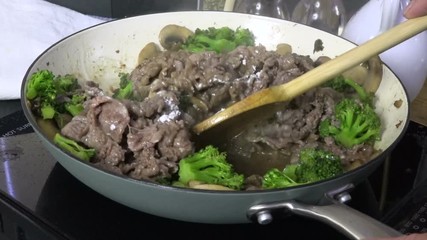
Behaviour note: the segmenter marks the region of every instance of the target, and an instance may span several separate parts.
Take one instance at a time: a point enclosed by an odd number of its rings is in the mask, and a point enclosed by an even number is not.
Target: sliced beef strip
[[[89,128],[88,120],[86,116],[82,115],[77,115],[79,116],[76,116],[67,124],[61,129],[61,134],[67,137],[76,141],[81,141],[81,140],[84,136],[88,134]]]
[[[158,124],[159,129],[163,129],[162,131],[164,134],[162,139],[158,145],[158,150],[163,159],[168,160],[166,161],[176,162],[192,153],[194,149],[192,142],[190,141],[191,135],[188,128],[186,128],[183,121],[173,121],[167,124],[163,123]]]
[[[302,145],[306,143],[308,138],[315,140],[318,138],[312,134],[317,132],[318,125],[322,118],[327,117],[326,113],[331,114],[327,109],[329,109],[329,104],[334,105],[335,101],[341,97],[339,96],[333,96],[334,92],[322,89],[323,88],[316,88],[293,100],[290,104],[286,105],[284,110],[276,113],[273,119],[269,119],[258,124],[256,127],[248,129],[246,136],[249,142],[261,142],[266,144],[275,149],[289,148],[293,145]]]
[[[86,94],[91,98],[98,96],[102,96],[105,95],[104,91],[102,90],[96,82],[91,81],[87,81],[85,85],[83,85],[83,88]]]
[[[136,154],[133,161],[129,163],[122,166],[122,170],[127,173],[131,177],[137,179],[153,180],[156,179],[156,176],[164,177],[165,176],[170,176],[169,169],[165,169],[165,167],[159,164],[159,159],[155,157],[157,154],[154,148],[147,148],[149,149],[144,149]],[[161,172],[164,174],[159,174]]]
[[[147,126],[142,129],[131,128],[127,137],[127,143],[131,151],[134,152],[135,159],[126,166],[123,167],[134,177],[139,179],[143,179],[161,176],[162,177],[169,177],[178,170],[177,165],[178,161],[193,152],[194,148],[190,139],[190,134],[188,130],[184,125],[183,121],[171,121],[164,123],[160,122],[156,122],[151,125]]]
[[[111,138],[114,142],[119,143],[121,142],[124,133],[127,127],[130,120],[129,114],[127,108],[121,102],[110,99],[106,99],[104,103],[102,103],[102,109],[98,116],[98,121],[103,132]]]
[[[109,165],[113,166],[117,166],[121,162],[125,160],[125,151],[119,144],[115,142],[107,135],[103,132],[101,128],[96,126],[92,125],[87,135],[80,140],[87,146],[96,150],[96,159],[100,162]]]
[[[119,145],[125,130],[129,121],[129,116],[126,107],[120,102],[110,97],[101,95],[91,99],[86,105],[87,109],[82,113],[86,116],[81,115],[73,118],[71,122],[66,125],[60,132],[65,136],[80,142],[91,148],[95,149],[97,153],[97,160],[106,164],[114,166],[125,160],[124,155],[126,151]]]

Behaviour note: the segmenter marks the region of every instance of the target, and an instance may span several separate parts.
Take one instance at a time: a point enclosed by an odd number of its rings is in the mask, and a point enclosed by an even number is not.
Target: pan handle
[[[285,210],[286,213],[292,213],[301,216],[318,220],[327,224],[339,231],[351,239],[363,239],[375,237],[381,238],[386,237],[395,237],[402,236],[403,234],[392,228],[371,217],[344,204],[337,201],[333,201],[332,204],[319,206],[300,203],[296,201],[293,200],[289,201],[266,204],[262,204],[251,207],[248,213],[249,217],[261,224],[266,224],[272,221],[273,212],[277,212],[277,210]]]

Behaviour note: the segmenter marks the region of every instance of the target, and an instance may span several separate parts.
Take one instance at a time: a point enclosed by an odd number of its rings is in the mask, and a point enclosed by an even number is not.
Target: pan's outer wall
[[[78,161],[52,148],[51,144],[44,141],[45,145],[62,166],[74,176],[88,186],[103,195],[111,199],[124,205],[149,214],[182,221],[201,223],[224,224],[244,223],[250,221],[247,216],[248,209],[252,206],[263,203],[291,200],[297,200],[301,202],[312,204],[317,204],[323,197],[325,193],[339,188],[349,183],[358,183],[374,171],[381,163],[383,159],[379,159],[362,171],[353,172],[335,180],[292,189],[273,191],[243,192],[236,193],[213,191],[196,191],[189,189],[180,189],[144,183],[130,179],[125,179],[118,176],[113,176],[98,169],[89,167],[84,163]]]
[[[31,74],[39,69],[48,69],[59,75],[71,73],[83,80],[87,79],[99,82],[101,87],[108,90],[111,85],[118,85],[118,72],[129,72],[136,66],[139,50],[149,42],[158,42],[157,36],[160,29],[168,24],[186,25],[189,29],[226,26],[233,28],[244,27],[250,28],[255,34],[257,42],[263,44],[269,49],[275,49],[277,43],[290,43],[297,54],[310,55],[314,59],[322,55],[333,57],[353,47],[353,44],[339,37],[302,25],[277,19],[226,12],[177,12],[160,14],[146,15],[118,20],[96,26],[75,34],[59,42],[44,52],[29,69],[24,79],[21,91],[21,100],[25,114],[46,147],[63,167],[83,183],[106,197],[135,209],[155,215],[185,221],[205,223],[240,223],[248,221],[246,213],[251,206],[262,203],[295,199],[302,202],[316,204],[322,199],[325,193],[351,183],[357,184],[365,179],[380,165],[384,158],[384,154],[364,166],[329,181],[283,190],[251,192],[229,192],[199,191],[161,186],[107,173],[88,164],[75,159],[56,148],[54,144],[43,136],[25,101],[25,82]],[[383,74],[384,78],[378,91],[378,98],[376,108],[383,118],[385,132],[377,146],[385,152],[390,151],[400,139],[407,126],[409,113],[407,95],[401,83],[388,68],[384,67]],[[314,41],[321,39],[324,47],[323,51],[313,53]],[[396,107],[395,102],[401,100],[401,107]]]

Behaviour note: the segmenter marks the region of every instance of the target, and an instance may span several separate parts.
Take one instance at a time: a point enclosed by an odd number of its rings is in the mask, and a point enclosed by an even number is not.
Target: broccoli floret
[[[300,157],[298,163],[289,164],[281,171],[275,168],[271,169],[264,174],[262,184],[263,188],[271,189],[274,188],[284,188],[318,181],[327,179],[343,173],[343,167],[339,157],[328,151],[315,148],[305,148],[300,151]]]
[[[54,135],[54,143],[58,145],[63,150],[68,152],[74,156],[82,160],[89,161],[96,154],[95,149],[88,149],[80,145],[75,141],[67,138],[58,133]]]
[[[59,114],[67,112],[74,116],[83,110],[83,106],[82,104],[86,98],[80,90],[80,87],[75,77],[71,75],[55,76],[50,70],[40,70],[32,74],[27,86],[26,96],[28,100],[30,100],[37,109],[38,114],[44,119],[53,119]]]
[[[237,190],[242,188],[244,180],[244,176],[235,172],[231,164],[226,161],[226,153],[220,151],[216,148],[210,145],[189,156],[180,160],[178,173],[179,179],[177,180],[187,186],[190,181],[198,181],[209,184],[215,184],[225,186]]]
[[[361,103],[353,99],[344,98],[335,107],[334,117],[337,121],[334,121],[330,118],[321,121],[319,127],[319,134],[323,137],[332,136],[336,142],[347,148],[353,147],[353,146],[371,141],[375,141],[380,139],[381,129],[381,120],[377,113],[375,112],[373,107],[367,103]]]
[[[356,92],[360,101],[354,99],[346,98],[342,100],[336,105],[333,119],[329,118],[322,121],[319,126],[319,132],[322,137],[332,136],[336,142],[348,148],[360,144],[371,141],[379,140],[381,131],[381,121],[379,115],[375,112],[373,104],[373,94],[366,91],[362,86],[350,79],[339,76],[326,83],[326,85],[340,92],[348,91],[350,89]]]
[[[353,91],[353,88],[345,82],[345,80],[344,76],[340,75],[330,80],[323,84],[324,87],[329,87],[339,92],[342,92]]]
[[[86,96],[83,91],[77,91],[81,89],[80,88],[78,81],[76,77],[70,74],[67,74],[63,76],[57,76],[54,81],[56,88],[56,104],[55,108],[56,112],[55,118],[59,114],[64,113],[68,113],[72,115],[70,116],[75,116],[81,113],[84,109],[83,103],[85,102]]]
[[[361,85],[351,79],[347,78],[346,78],[342,75],[340,75],[325,83],[324,86],[329,87],[339,92],[352,92],[350,91],[356,92],[358,96],[361,101],[369,104],[372,105],[374,94],[372,93],[367,92]]]
[[[30,100],[34,99],[42,93],[45,94],[48,92],[54,91],[53,84],[54,77],[53,73],[47,70],[40,70],[40,71],[33,73],[27,86],[26,97]]]
[[[297,164],[289,164],[283,169],[283,173],[291,179],[296,182],[298,181],[298,179],[296,173],[296,169],[297,169],[299,165]]]
[[[228,27],[224,27],[218,28],[211,27],[204,30],[200,29],[196,29],[195,33],[188,38],[181,46],[182,49],[192,52],[214,51],[218,53],[228,52],[234,49],[238,46],[243,45],[249,46],[253,46],[255,42],[253,33],[248,29],[238,28],[234,31]]]
[[[40,115],[45,119],[50,119],[54,118],[55,110],[56,88],[54,82],[55,77],[53,73],[47,70],[41,70],[34,73],[31,77],[27,87],[26,97],[30,100],[34,100],[39,97]]]
[[[66,102],[65,105],[64,104],[66,110],[73,116],[75,116],[81,113],[84,109],[83,103],[85,102],[86,98],[87,97],[82,94],[76,94],[71,97],[70,101]]]
[[[113,94],[113,98],[120,99],[132,99],[133,95],[133,86],[132,82],[129,78],[129,74],[125,73],[120,73],[119,75],[120,79],[119,88],[115,90],[115,91]]]
[[[298,183],[308,183],[322,180],[330,178],[338,175],[343,173],[343,167],[340,158],[332,153],[328,151],[320,149],[312,148],[305,148],[300,151],[300,156],[298,165],[295,169],[295,175]]]
[[[69,74],[65,74],[67,75],[61,76],[59,75],[55,77],[55,81],[54,82],[56,86],[57,92],[61,93],[66,93],[72,91],[73,91],[79,87],[77,78],[73,75]]]
[[[290,170],[292,172],[290,177],[288,173],[290,169],[281,171],[277,168],[273,168],[266,172],[263,177],[262,183],[262,187],[265,189],[282,188],[299,185],[292,177],[292,175],[295,176],[293,172],[295,169]],[[289,165],[293,167],[291,168],[297,167],[297,165]]]
[[[343,78],[344,83],[352,87],[356,92],[358,96],[361,101],[370,105],[372,105],[373,101],[373,97],[374,97],[373,93],[368,93],[361,85],[356,82],[352,80],[347,78]]]
[[[237,28],[234,34],[234,42],[235,42],[237,46],[254,46],[255,44],[255,38],[253,34],[249,29],[241,28]]]

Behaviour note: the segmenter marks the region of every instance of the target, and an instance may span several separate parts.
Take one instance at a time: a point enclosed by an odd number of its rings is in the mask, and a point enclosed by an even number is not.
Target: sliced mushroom
[[[48,119],[37,118],[37,123],[39,127],[40,127],[42,131],[48,138],[52,140],[54,138],[55,134],[60,132],[60,131],[56,124],[54,120]]]
[[[368,69],[362,65],[358,65],[358,66],[352,68],[343,73],[343,76],[347,78],[351,79],[356,82],[362,85],[363,85],[366,80],[368,77]]]
[[[191,181],[188,183],[190,188],[196,189],[209,190],[216,190],[229,191],[233,191],[233,189],[221,185],[215,184],[209,184],[203,183],[199,181]]]
[[[351,79],[356,82],[360,84],[364,84],[368,76],[368,70],[364,65],[366,64],[361,64],[348,70],[342,73],[343,76],[347,78]],[[325,56],[320,56],[315,62],[315,66],[318,66],[330,60],[332,58]]]
[[[319,57],[318,57],[314,63],[315,66],[318,66],[330,60],[331,60],[331,58],[327,56],[321,56]]]
[[[152,42],[146,44],[143,49],[142,48],[138,56],[138,65],[145,59],[147,59],[156,56],[160,51],[156,43]]]
[[[200,99],[196,97],[192,96],[190,100],[193,105],[196,109],[200,111],[207,112],[209,111],[209,108],[205,102]]]
[[[344,77],[348,77],[362,85],[367,92],[374,93],[376,92],[381,82],[382,78],[383,71],[382,66],[382,62],[378,56],[377,56],[370,59],[366,62],[343,73]]]
[[[349,78],[358,83],[362,85],[367,92],[374,93],[376,92],[381,82],[383,73],[382,62],[380,58],[377,56],[370,59],[366,62],[359,65],[348,70],[343,73],[343,76]],[[331,59],[323,56],[318,58],[315,62],[315,66],[320,65]]]
[[[369,72],[367,80],[364,82],[363,86],[368,92],[375,93],[379,87],[382,80],[383,74],[383,65],[379,55],[368,60],[368,70]]]
[[[195,180],[192,180],[188,182],[188,186],[191,188],[193,188],[193,187],[198,185],[203,184],[203,182]]]
[[[292,53],[292,46],[288,44],[284,43],[281,43],[276,46],[276,52],[281,55],[285,55],[289,53]]]
[[[173,24],[169,24],[171,25],[167,25],[163,28],[162,29],[159,34],[159,40],[160,44],[164,49],[169,50],[177,50],[181,44],[185,42],[186,39],[190,36],[194,34],[193,31],[192,31],[185,27]]]
[[[212,190],[216,190],[229,191],[233,191],[233,189],[220,185],[214,184],[199,184],[201,185],[196,185],[192,187],[195,189]]]

